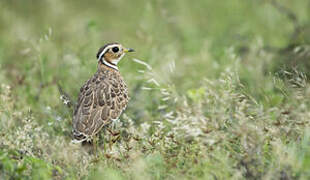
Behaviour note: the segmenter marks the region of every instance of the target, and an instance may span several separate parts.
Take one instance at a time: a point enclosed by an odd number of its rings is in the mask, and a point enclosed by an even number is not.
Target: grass
[[[284,0],[279,2],[264,0],[249,1],[241,0],[219,1],[148,1],[138,0],[134,2],[121,0],[93,1],[16,1],[2,0],[0,4],[0,119],[0,179],[269,179],[310,179],[310,157],[310,104],[309,63],[310,53],[309,2],[305,0],[294,1]],[[126,56],[120,63],[120,70],[129,88],[131,99],[128,107],[121,119],[113,124],[113,128],[121,133],[120,139],[110,146],[106,143],[112,138],[103,130],[100,141],[102,154],[98,160],[78,144],[71,143],[71,131],[72,111],[62,104],[56,84],[61,84],[65,91],[76,99],[81,86],[96,70],[96,61],[95,56],[100,46],[111,41],[117,41],[136,50],[136,54]]]

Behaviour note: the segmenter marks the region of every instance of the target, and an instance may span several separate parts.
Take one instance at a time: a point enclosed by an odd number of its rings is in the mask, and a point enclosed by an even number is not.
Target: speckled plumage
[[[119,71],[107,66],[100,60],[98,63],[98,69],[96,73],[81,87],[78,99],[78,102],[74,112],[73,119],[73,137],[75,140],[80,142],[85,141],[90,141],[102,128],[110,123],[114,120],[118,119],[126,107],[129,99],[127,87]]]

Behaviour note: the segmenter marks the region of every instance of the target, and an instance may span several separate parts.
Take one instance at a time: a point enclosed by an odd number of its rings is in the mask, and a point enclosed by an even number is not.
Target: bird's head
[[[108,66],[117,70],[118,69],[117,66],[118,63],[127,52],[134,52],[134,50],[130,48],[126,48],[121,45],[122,44],[116,43],[109,43],[100,48],[97,54],[97,59],[102,63]]]

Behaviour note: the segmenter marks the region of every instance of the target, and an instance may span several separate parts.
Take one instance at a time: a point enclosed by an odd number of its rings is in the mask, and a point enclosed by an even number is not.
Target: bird
[[[134,52],[134,49],[130,48],[126,48],[119,43],[107,43],[98,50],[97,55],[98,65],[97,70],[93,76],[85,82],[85,83],[80,89],[76,106],[74,110],[72,124],[73,128],[72,133],[74,142],[91,142],[100,131],[104,127],[108,125],[113,121],[118,119],[127,106],[129,99],[127,86],[120,73],[117,65],[127,52]]]

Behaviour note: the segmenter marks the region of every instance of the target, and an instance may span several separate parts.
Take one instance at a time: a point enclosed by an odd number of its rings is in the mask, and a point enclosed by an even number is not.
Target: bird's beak
[[[125,53],[130,52],[135,52],[135,50],[131,48],[124,48],[124,51]]]

